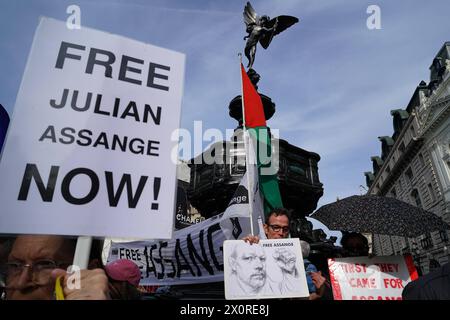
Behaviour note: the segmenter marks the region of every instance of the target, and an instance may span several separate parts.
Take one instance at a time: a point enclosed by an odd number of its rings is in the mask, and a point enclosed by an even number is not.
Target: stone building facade
[[[372,156],[373,171],[365,173],[369,194],[373,194],[394,197],[434,213],[450,224],[450,66],[450,42],[446,42],[433,60],[430,70],[430,80],[428,84],[423,81],[419,84],[406,108],[392,111],[394,135],[378,137],[381,143],[381,156]],[[427,273],[432,269],[440,265],[450,262],[449,250],[450,246],[449,238],[450,233],[436,231],[413,239],[409,238],[380,235],[373,235],[373,252],[378,255],[389,255],[411,253],[423,273]]]

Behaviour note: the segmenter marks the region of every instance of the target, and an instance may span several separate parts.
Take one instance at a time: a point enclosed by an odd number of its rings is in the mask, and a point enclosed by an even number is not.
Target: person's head
[[[369,248],[368,241],[366,237],[360,233],[354,232],[344,234],[341,240],[341,244],[344,250],[344,255],[348,257],[367,256],[369,253]]]
[[[234,247],[229,259],[230,266],[233,274],[235,272],[242,286],[253,292],[258,292],[264,285],[266,281],[266,256],[264,251],[260,245],[251,245],[245,242],[241,242]]]
[[[266,221],[264,225],[264,230],[266,235],[268,239],[278,239],[287,238],[289,234],[290,220],[290,215],[289,211],[283,208],[279,208],[272,210],[266,218]]]
[[[137,289],[141,278],[141,273],[139,267],[133,262],[129,260],[124,259],[120,259],[109,263],[105,266],[105,271],[109,279],[110,287],[111,299],[129,300],[133,300],[138,299],[140,294]]]
[[[60,268],[65,269],[72,264],[76,245],[76,239],[72,238],[71,239],[60,236],[48,235],[20,235],[15,239],[8,257],[6,265],[2,265],[2,272],[6,279],[6,298],[10,300],[48,300],[53,298],[54,286],[54,282],[51,277],[51,272],[56,268]],[[95,240],[92,245],[90,264],[89,268],[101,267],[101,260],[98,259],[99,253],[98,249],[101,245]]]

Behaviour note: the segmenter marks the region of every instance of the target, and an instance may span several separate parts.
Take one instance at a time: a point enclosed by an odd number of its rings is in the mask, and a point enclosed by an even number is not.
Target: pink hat
[[[125,259],[120,259],[109,263],[105,266],[105,270],[109,277],[115,280],[120,281],[126,281],[135,286],[138,286],[141,278],[141,273],[139,267],[133,262],[129,260]]]

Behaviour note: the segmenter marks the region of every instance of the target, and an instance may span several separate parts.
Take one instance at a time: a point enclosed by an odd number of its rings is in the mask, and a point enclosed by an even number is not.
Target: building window
[[[414,126],[412,126],[411,125],[410,130],[412,137],[415,137],[416,133],[415,132]]]
[[[398,183],[398,188],[401,193],[403,190],[402,186],[402,182],[401,178],[399,178]]]
[[[441,230],[439,233],[441,241],[446,242],[450,241],[449,240],[448,235],[446,230]]]
[[[417,189],[414,189],[411,193],[411,198],[413,199],[411,199],[416,206],[422,208],[422,203],[420,197],[420,196]]]
[[[391,171],[390,167],[391,166],[387,165],[386,170],[387,173],[389,174]]]
[[[425,163],[424,158],[421,152],[418,156],[419,160],[420,163],[422,167],[425,167]]]
[[[396,198],[397,196],[397,194],[395,188],[392,188],[391,192],[390,193],[393,198]]]
[[[427,186],[431,201],[434,202],[436,201],[436,195],[434,191],[433,187],[431,183],[430,182]]]
[[[400,144],[398,149],[401,155],[405,150],[405,145],[403,141],[402,140],[401,144]]]
[[[405,174],[409,183],[412,183],[413,175],[412,169],[411,168],[407,168],[409,169],[405,172]]]
[[[429,249],[433,247],[433,243],[431,238],[431,234],[429,233],[427,233],[423,239],[420,242],[423,249]]]

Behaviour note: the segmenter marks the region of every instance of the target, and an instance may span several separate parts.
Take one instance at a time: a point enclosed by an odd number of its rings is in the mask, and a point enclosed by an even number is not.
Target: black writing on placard
[[[123,248],[119,248],[118,251],[118,259],[126,259],[130,260],[139,261],[141,260],[141,256],[139,252],[139,249],[133,249]]]
[[[65,174],[60,185],[62,198],[67,202],[74,205],[84,205],[94,200],[99,192],[101,186],[106,186],[106,190],[108,197],[108,205],[111,207],[117,207],[126,189],[126,200],[129,208],[136,208],[140,200],[144,188],[149,180],[149,176],[140,176],[137,182],[137,187],[133,187],[132,179],[130,174],[122,174],[118,177],[113,172],[107,171],[103,172],[105,181],[101,185],[99,176],[95,171],[88,168],[75,168]],[[36,164],[28,163],[25,169],[18,196],[18,200],[23,201],[27,201],[32,181],[34,181],[43,202],[52,202],[57,187],[58,177],[61,174],[59,166],[51,166],[49,176],[45,184],[43,180],[38,167]],[[76,196],[71,193],[70,186],[74,178],[81,175],[87,176],[90,182],[90,188],[86,188],[86,195],[80,196]],[[154,184],[161,183],[161,177],[154,177]],[[153,205],[158,203],[152,203],[152,210],[157,210],[158,206]],[[159,192],[154,200],[157,201]],[[136,180],[133,184],[136,185]]]
[[[138,122],[147,123],[151,122],[155,125],[160,125],[161,119],[162,107],[160,106],[153,107],[149,104],[145,104],[141,107],[134,100],[123,102],[120,98],[116,97],[105,104],[103,94],[95,94],[95,103],[93,103],[93,99],[94,93],[90,92],[80,94],[80,90],[72,90],[64,88],[61,97],[58,99],[54,98],[49,101],[50,106],[55,109],[61,109],[66,107],[78,112],[85,112],[91,110],[95,114],[121,119],[130,120]],[[70,106],[68,106],[68,99],[70,99]]]
[[[197,263],[198,261],[203,267],[203,268],[207,270],[210,275],[213,275],[214,273],[213,269],[210,264],[206,253],[203,239],[204,237],[204,230],[201,230],[199,234],[199,239],[198,241],[200,245],[202,255],[200,256],[197,251],[195,247],[190,234],[188,235],[187,240],[188,249],[191,260],[197,270],[197,275],[200,276],[202,275],[201,270]]]
[[[36,142],[61,148],[75,147],[83,160],[90,159],[97,164],[101,162],[107,163],[104,150],[129,154],[129,166],[133,166],[132,160],[134,156],[160,157],[160,150],[164,150],[161,132],[168,126],[162,101],[170,101],[173,67],[165,63],[160,53],[150,51],[145,54],[137,53],[116,52],[108,48],[59,40],[49,53],[53,58],[51,72],[59,79],[76,79],[80,87],[68,85],[65,81],[52,92],[45,94],[45,100],[35,102],[44,105],[51,114],[41,128],[34,138]],[[44,167],[42,163],[30,160],[25,165],[17,196],[18,201],[28,201],[32,192],[45,202],[61,200],[71,205],[81,206],[103,199],[104,205],[113,208],[126,205],[129,209],[145,206],[151,213],[159,210],[158,197],[167,187],[160,177],[151,177],[147,174],[136,173],[132,176],[133,170],[117,170],[114,165],[104,170],[99,170],[97,166],[87,164],[65,167],[56,162],[57,156],[54,161]],[[104,89],[81,89],[83,81],[93,81],[85,88],[106,88]],[[50,149],[49,158],[54,150],[56,155],[61,149]],[[148,126],[157,126],[158,129],[148,130]],[[202,256],[194,256],[201,264]],[[127,90],[115,86],[118,83]],[[154,195],[149,199],[145,195],[150,194]],[[163,263],[155,259],[153,263]],[[148,100],[141,101],[141,96]],[[139,127],[135,132],[131,129]],[[151,101],[152,98],[160,102]],[[137,86],[141,87],[138,93]],[[73,118],[74,124],[70,124]]]
[[[161,83],[170,78],[167,73],[171,70],[170,66],[160,64],[150,61],[146,62],[142,59],[131,57],[123,54],[120,62],[116,63],[116,55],[110,51],[97,48],[90,48],[88,54],[86,46],[62,41],[59,50],[56,63],[54,68],[63,69],[67,60],[74,60],[81,61],[83,56],[87,54],[87,58],[82,61],[87,61],[85,71],[86,74],[93,74],[95,70],[107,78],[113,78],[113,74],[118,74],[118,80],[124,81],[138,85],[145,85],[148,87],[169,92],[169,87]],[[143,73],[142,67],[147,64],[147,77],[138,76]],[[114,66],[120,68],[118,73],[113,71]],[[157,79],[161,79],[159,83],[154,82]],[[130,61],[135,67],[129,66]],[[133,77],[138,77],[139,79]]]
[[[118,62],[118,55],[111,51],[100,48],[89,48],[84,45],[61,41],[58,52],[55,52],[55,69],[64,71],[68,64],[80,64],[80,72],[87,74],[93,74],[114,80],[122,81],[162,91],[169,92],[168,82],[171,69],[170,66],[124,54],[120,55]],[[110,97],[102,93],[87,92],[77,89],[71,89],[66,87],[47,101],[50,108],[56,112],[64,110],[70,110],[77,113],[88,112],[103,118],[108,117],[113,120],[128,121],[158,126],[162,125],[163,111],[163,106],[150,103],[140,103],[133,99],[114,96]],[[159,139],[147,139],[97,130],[89,128],[77,128],[69,126],[59,127],[54,124],[48,124],[37,138],[38,142],[98,148],[114,151],[154,157],[159,157],[160,143]],[[147,72],[143,74],[144,67]]]
[[[182,238],[174,239],[169,248],[169,242],[165,241],[156,242],[150,245],[146,245],[143,249],[139,249],[123,248],[119,248],[118,253],[118,259],[124,258],[136,261],[138,265],[142,265],[143,275],[144,278],[153,277],[160,280],[165,279],[169,279],[180,278],[187,274],[193,277],[201,277],[204,275],[213,275],[219,272],[223,272],[223,263],[219,263],[217,257],[217,251],[223,251],[222,246],[217,243],[215,248],[212,239],[216,232],[222,232],[218,223],[199,231],[199,233],[188,234]]]
[[[155,140],[144,140],[140,138],[115,134],[109,135],[105,132],[97,132],[86,129],[77,129],[69,127],[57,128],[53,125],[49,125],[39,138],[39,142],[45,142],[58,143],[66,145],[76,144],[76,145],[84,147],[90,147],[113,151],[129,152],[136,155],[145,155],[153,157],[159,157],[159,148],[160,142]]]

